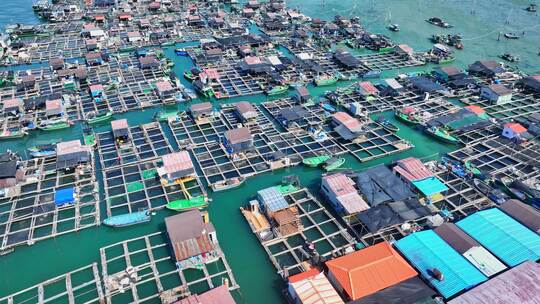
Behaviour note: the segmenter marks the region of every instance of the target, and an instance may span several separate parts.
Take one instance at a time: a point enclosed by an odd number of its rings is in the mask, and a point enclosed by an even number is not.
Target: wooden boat
[[[520,181],[514,180],[511,184],[511,186],[516,188],[526,193],[532,199],[536,201],[536,205],[540,203],[540,189],[534,188]]]
[[[419,124],[421,122],[420,121],[417,116],[415,110],[411,108],[406,108],[399,110],[395,111],[395,117],[401,121],[408,124],[415,125]]]
[[[377,117],[376,122],[380,124],[383,128],[391,132],[397,132],[399,131],[399,127],[391,123],[389,120],[382,116],[378,116],[380,117]]]
[[[141,223],[148,222],[151,220],[150,211],[146,210],[146,211],[135,212],[131,213],[114,216],[109,217],[103,221],[103,224],[113,227],[124,227],[133,225]]]
[[[321,156],[317,156],[306,158],[302,161],[303,164],[309,167],[316,167],[320,165],[331,158],[331,155],[319,155]]]
[[[178,111],[160,112],[162,111],[158,112],[154,115],[154,119],[161,122],[168,121],[169,118],[173,117],[177,117],[179,114],[179,112]]]
[[[531,12],[537,12],[537,5],[535,4],[528,4],[530,5],[526,8],[525,9],[526,11]]]
[[[520,38],[520,36],[514,33],[506,33],[505,32],[504,37],[508,39],[512,39],[515,40]]]
[[[438,64],[445,64],[450,63],[454,61],[455,61],[456,58],[452,56],[448,56],[446,57],[438,58],[437,61]]]
[[[464,167],[466,171],[474,175],[472,176],[479,177],[483,177],[484,174],[482,173],[480,169],[479,169],[469,161],[465,161],[463,164]]]
[[[88,119],[87,120],[88,123],[91,124],[96,124],[98,123],[107,121],[113,118],[113,112],[111,111],[106,111],[108,112],[104,112],[95,114],[90,114]]]
[[[502,190],[509,194],[512,198],[517,199],[522,201],[526,201],[529,198],[527,194],[523,191],[514,187],[511,185],[513,181],[511,178],[504,176],[503,177],[496,179],[495,178],[495,183],[502,188]]]
[[[482,193],[497,204],[501,204],[508,200],[510,198],[506,195],[501,191],[493,188],[483,181],[479,179],[475,178],[474,177],[473,182],[474,186]]]
[[[282,94],[287,92],[289,87],[288,85],[276,85],[278,86],[273,86],[269,87],[266,93],[268,96],[273,96]]]
[[[433,17],[426,20],[426,22],[427,22],[434,25],[445,28],[449,28],[454,27],[442,19],[437,17]]]
[[[56,144],[48,144],[44,145],[38,145],[31,147],[26,150],[28,150],[30,155],[35,158],[52,156],[56,154]]]
[[[518,62],[520,59],[520,57],[515,55],[513,55],[509,53],[505,53],[499,56],[499,57],[504,60],[511,62]]]
[[[0,140],[4,140],[21,138],[28,134],[27,133],[27,132],[21,129],[16,129],[18,130],[7,130],[1,133],[0,136]]]
[[[400,31],[400,28],[398,24],[389,24],[387,28],[391,31],[396,32]]]
[[[188,51],[187,53],[186,49],[182,48],[176,48],[175,50],[175,54],[179,56],[188,56]]]
[[[335,75],[330,76],[328,75],[324,75],[320,76],[317,76],[314,81],[316,86],[327,86],[335,84],[339,79],[340,78]]]
[[[44,131],[50,131],[63,129],[68,128],[71,126],[71,122],[64,120],[59,120],[55,121],[43,121],[37,128]]]
[[[244,183],[245,179],[244,177],[237,177],[229,179],[228,179],[211,185],[213,191],[216,192],[232,189],[238,187]]]
[[[282,194],[285,195],[300,190],[298,177],[295,175],[291,175],[283,177],[282,182],[281,184],[277,186],[278,191]]]
[[[183,75],[186,79],[190,81],[194,81],[194,80],[198,79],[199,75],[201,72],[202,71],[198,68],[195,67],[191,69],[184,72]]]
[[[208,205],[208,201],[206,197],[202,195],[194,197],[192,197],[188,199],[174,200],[176,201],[169,202],[166,206],[166,208],[171,210],[178,211],[186,211],[196,209],[200,209],[205,207]]]
[[[362,75],[362,78],[366,79],[369,78],[376,78],[380,77],[380,76],[382,72],[379,70],[371,70]]]
[[[458,139],[449,134],[447,131],[439,127],[431,126],[433,127],[426,128],[425,131],[426,133],[439,140],[447,143],[456,144],[459,142]]]
[[[336,170],[340,168],[345,162],[345,158],[331,157],[333,158],[331,158],[324,162],[323,167],[324,170],[328,172]]]

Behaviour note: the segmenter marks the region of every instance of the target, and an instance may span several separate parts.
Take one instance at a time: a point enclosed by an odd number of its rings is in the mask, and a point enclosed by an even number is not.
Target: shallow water
[[[457,64],[464,66],[477,59],[494,58],[501,53],[509,51],[522,57],[519,68],[531,73],[539,70],[537,54],[540,40],[539,16],[522,10],[529,1],[512,1],[494,0],[488,1],[392,0],[378,1],[356,0],[326,0],[323,8],[320,0],[289,0],[288,4],[293,7],[299,7],[308,15],[328,19],[337,14],[360,16],[367,29],[387,34],[397,42],[409,44],[417,50],[428,50],[431,45],[428,38],[431,34],[443,32],[460,33],[464,36],[465,50],[457,52]],[[247,203],[254,195],[256,190],[278,184],[284,175],[295,174],[299,176],[302,184],[316,190],[321,170],[299,167],[252,177],[239,188],[224,192],[211,194],[212,202],[209,207],[210,218],[216,227],[219,240],[241,288],[235,295],[239,303],[282,303],[281,290],[283,286],[270,261],[239,211],[239,207]],[[124,229],[113,229],[102,226],[39,242],[34,245],[18,247],[14,253],[0,257],[0,297],[99,260],[99,248],[113,243],[158,231],[164,231],[163,218],[175,213],[163,209],[149,223]],[[417,130],[400,124],[399,135],[415,144],[414,149],[391,156],[363,163],[347,156],[347,167],[357,169],[369,167],[409,156],[434,158],[455,148],[451,146],[432,141]],[[23,140],[0,142],[0,152],[9,149],[22,152],[28,147],[49,139],[80,139],[82,135],[80,125],[52,133],[34,132]],[[0,26],[14,22],[39,22],[31,10],[31,0],[3,0],[0,9]],[[162,109],[155,108],[142,111],[117,115],[116,118],[127,118],[130,125],[150,122],[153,114]],[[452,30],[443,30],[428,24],[423,20],[433,16],[440,16],[456,26]],[[165,53],[176,61],[175,71],[180,74],[191,65],[190,59],[175,56],[172,48],[168,48]],[[498,31],[519,31],[526,27],[526,35],[517,41],[497,40]],[[388,23],[399,23],[402,30],[396,34],[384,29]],[[250,96],[227,101],[247,100],[258,103],[267,99],[263,96]],[[330,88],[320,88],[310,90],[317,95]],[[108,123],[97,127],[97,132],[108,130]],[[403,71],[391,71],[388,75]],[[474,6],[476,13],[471,15]],[[386,114],[393,120],[391,113]],[[179,105],[180,110],[186,105]]]

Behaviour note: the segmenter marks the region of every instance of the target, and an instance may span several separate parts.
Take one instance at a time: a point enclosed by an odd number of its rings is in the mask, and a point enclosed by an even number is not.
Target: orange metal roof
[[[288,277],[288,281],[291,283],[293,283],[312,277],[320,273],[319,269],[315,268],[311,268],[310,270],[291,276]]]
[[[353,301],[413,277],[417,276],[417,272],[398,254],[388,242],[382,242],[377,244],[330,261],[326,262],[327,267],[337,281]]]
[[[516,133],[522,133],[527,131],[527,129],[520,124],[518,123],[508,123],[504,125],[505,127],[510,129]]]

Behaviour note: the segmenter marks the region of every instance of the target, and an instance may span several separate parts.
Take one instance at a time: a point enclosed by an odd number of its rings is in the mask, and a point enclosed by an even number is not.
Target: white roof
[[[483,247],[481,246],[474,246],[462,255],[468,260],[484,274],[489,277],[507,268],[507,267]]]
[[[94,29],[89,31],[91,37],[100,37],[105,35],[104,31],[100,29]]]
[[[296,56],[301,60],[306,60],[313,59],[313,54],[305,53],[300,53]]]
[[[370,208],[369,206],[361,196],[357,193],[348,193],[350,194],[343,195],[336,198],[340,203],[349,215],[350,214],[354,214],[359,212],[364,211]]]
[[[281,65],[282,63],[278,57],[274,55],[270,56],[267,57],[268,62],[269,62],[273,65]]]
[[[302,304],[342,304],[344,303],[338,294],[324,274],[325,273],[320,273],[312,277],[296,282],[290,284],[294,290],[300,300]]]

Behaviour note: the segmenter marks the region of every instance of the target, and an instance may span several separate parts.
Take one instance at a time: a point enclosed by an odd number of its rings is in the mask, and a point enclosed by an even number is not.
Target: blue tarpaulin
[[[56,191],[55,194],[55,203],[57,206],[61,206],[65,204],[69,204],[73,203],[75,199],[74,194],[74,188],[68,188],[66,189],[61,189]]]
[[[431,177],[420,180],[414,181],[412,182],[415,187],[426,196],[430,196],[434,194],[441,193],[449,189],[448,188],[448,187],[441,182],[438,178],[434,177]]]

